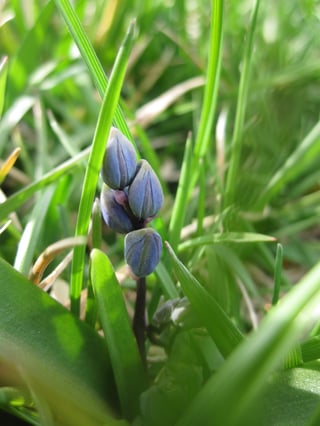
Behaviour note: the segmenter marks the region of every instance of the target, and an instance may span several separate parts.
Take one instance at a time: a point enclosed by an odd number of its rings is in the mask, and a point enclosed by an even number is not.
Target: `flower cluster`
[[[129,140],[116,128],[112,128],[110,134],[102,166],[102,177],[104,182],[100,198],[102,215],[105,222],[115,232],[126,234],[124,251],[125,259],[136,277],[144,277],[153,272],[159,261],[162,249],[162,241],[160,236],[155,230],[145,227],[158,212],[163,203],[163,194],[160,182],[149,163],[145,160],[137,161],[135,151]]]

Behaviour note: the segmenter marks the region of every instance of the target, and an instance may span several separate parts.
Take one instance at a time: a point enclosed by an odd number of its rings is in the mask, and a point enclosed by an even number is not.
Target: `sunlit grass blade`
[[[188,298],[197,315],[210,334],[221,353],[225,357],[229,356],[238,344],[242,341],[243,337],[239,329],[235,326],[227,315],[215,300],[196,279],[179,260],[172,249],[167,242],[167,246],[173,263],[174,270],[185,294]]]
[[[50,187],[45,190],[38,199],[36,204],[31,214],[30,220],[28,222],[20,239],[14,265],[15,269],[16,269],[25,275],[28,275],[32,263],[35,250],[39,241],[39,237],[42,230],[46,214],[55,191],[55,187]]]
[[[35,102],[36,98],[32,96],[26,95],[19,98],[7,109],[2,118],[0,122],[0,155],[1,155],[7,141],[8,136],[12,130],[21,120],[27,112],[31,109]]]
[[[0,118],[2,115],[3,108],[4,106],[5,94],[7,78],[8,66],[8,58],[4,56],[1,60],[0,65]]]
[[[267,242],[274,242],[277,240],[273,237],[261,234],[254,233],[236,232],[229,232],[227,233],[215,233],[194,238],[188,240],[184,242],[179,245],[178,250],[180,252],[194,247],[198,247],[210,244],[223,243],[244,243]]]
[[[243,131],[248,95],[250,79],[251,63],[253,52],[254,37],[258,13],[260,1],[256,0],[252,10],[252,14],[245,47],[243,61],[241,65],[241,76],[239,84],[239,89],[237,101],[235,121],[231,145],[231,153],[224,197],[224,207],[227,207],[233,204],[234,200],[235,192],[237,188],[237,183],[239,172],[239,166],[241,158],[243,135]]]
[[[65,21],[74,40],[78,47],[82,57],[85,62],[92,77],[96,87],[101,97],[103,98],[108,84],[109,84],[108,80],[101,64],[84,29],[69,0],[55,0],[56,5],[60,11]],[[115,122],[118,128],[132,141],[132,136],[119,106],[117,105],[115,110],[114,117]]]
[[[115,422],[112,412],[116,410],[116,390],[108,352],[102,338],[90,327],[76,318],[60,304],[25,278],[0,258],[0,298],[3,302],[0,306],[1,327],[0,332],[0,359],[10,386],[19,383],[33,392],[35,398],[44,402],[43,408],[47,407],[59,424],[75,424],[83,426],[96,426]]]
[[[139,401],[139,397],[146,385],[146,378],[145,373],[134,336],[132,330],[124,301],[121,289],[116,277],[111,263],[107,256],[100,250],[94,249],[91,254],[91,276],[92,284],[98,307],[98,312],[104,332],[105,338],[108,346],[123,414],[126,418],[131,419],[138,413]]]
[[[213,417],[219,425],[234,426],[241,424],[249,424],[260,396],[266,385],[271,372],[281,365],[289,351],[297,342],[303,331],[317,320],[317,307],[320,301],[319,286],[320,264],[317,264],[277,306],[273,307],[261,323],[257,331],[252,334],[234,351],[216,375],[211,377],[195,399],[193,403],[178,422],[179,426],[190,426],[197,423],[210,426]]]
[[[20,207],[38,191],[43,188],[53,183],[67,174],[72,172],[78,167],[80,163],[88,157],[91,148],[87,148],[79,154],[73,158],[66,161],[47,173],[38,180],[35,181],[24,188],[18,191],[11,196],[1,205],[0,214],[0,221],[4,219],[12,212],[16,210]]]
[[[83,187],[80,202],[75,234],[78,236],[87,234],[88,230],[93,202],[107,141],[115,110],[119,99],[121,89],[125,74],[126,67],[133,40],[134,30],[134,22],[132,22],[116,59],[105,94],[98,119],[96,130],[94,135],[93,142],[84,179]],[[76,247],[74,251],[70,291],[72,311],[79,316],[80,306],[80,295],[81,291],[84,266],[84,261],[85,247]]]

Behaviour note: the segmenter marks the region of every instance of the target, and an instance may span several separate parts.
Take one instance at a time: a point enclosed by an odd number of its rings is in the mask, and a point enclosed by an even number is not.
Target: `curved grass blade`
[[[85,236],[88,230],[93,202],[96,188],[111,125],[114,114],[119,98],[121,89],[125,74],[127,63],[133,40],[134,26],[134,22],[132,22],[117,56],[104,97],[99,116],[87,167],[81,196],[75,234],[77,236]],[[85,247],[76,247],[74,251],[70,291],[71,301],[71,309],[77,315],[79,315],[80,309],[80,295],[81,291],[84,266],[84,261]]]
[[[0,323],[0,357],[2,366],[1,375],[5,370],[7,379],[12,381],[12,385],[19,383],[28,388],[39,400],[44,401],[50,413],[52,413],[59,424],[75,424],[83,426],[97,426],[103,424],[116,424],[112,413],[117,407],[115,384],[107,349],[103,339],[90,327],[76,318],[47,294],[39,289],[0,258]]]
[[[300,335],[318,319],[319,313],[317,313],[320,300],[319,286],[320,262],[305,276],[281,302],[271,309],[260,325],[257,331],[251,334],[248,339],[242,342],[226,361],[217,374],[211,377],[197,396],[192,404],[178,422],[177,426],[190,426],[196,424],[211,426],[213,418],[218,425],[235,426],[241,424],[249,424],[258,402],[272,372],[282,364],[288,353],[295,345]]]
[[[274,242],[277,240],[275,238],[262,234],[255,233],[235,232],[231,232],[227,233],[216,233],[199,237],[194,238],[180,244],[178,248],[179,252],[186,250],[190,248],[219,243],[244,243],[267,242]]]
[[[184,293],[188,298],[197,315],[210,334],[221,353],[225,357],[227,357],[243,339],[242,333],[239,330],[232,322],[222,308],[179,260],[168,243],[166,244],[173,262],[173,267]]]
[[[56,181],[67,174],[71,172],[78,167],[81,162],[88,157],[91,148],[87,148],[73,158],[70,159],[61,164],[51,171],[47,173],[39,179],[17,192],[8,198],[5,202],[1,204],[0,215],[0,222],[4,219],[12,212],[16,210],[26,202],[34,193]]]
[[[131,419],[138,413],[139,401],[139,397],[146,385],[146,378],[145,373],[134,336],[132,330],[120,286],[115,275],[112,265],[108,257],[100,250],[94,249],[91,254],[91,271],[90,275],[95,296],[98,307],[98,311],[111,359],[111,361],[119,395],[122,413],[126,418]]]

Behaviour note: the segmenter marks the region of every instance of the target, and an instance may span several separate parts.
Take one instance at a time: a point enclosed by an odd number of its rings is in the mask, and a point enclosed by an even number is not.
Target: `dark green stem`
[[[146,303],[146,281],[145,277],[137,278],[136,291],[136,299],[134,315],[133,320],[133,329],[136,339],[141,358],[144,364],[146,363],[145,339],[146,329],[145,311]]]

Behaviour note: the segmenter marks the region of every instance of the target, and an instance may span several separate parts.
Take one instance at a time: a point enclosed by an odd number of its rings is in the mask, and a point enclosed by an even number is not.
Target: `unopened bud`
[[[127,263],[136,277],[144,277],[153,272],[159,262],[162,250],[162,241],[159,234],[151,228],[145,228],[140,230],[132,231],[126,235],[124,244],[124,251],[125,259]]]
[[[110,187],[114,189],[122,189],[130,184],[135,174],[137,165],[135,149],[128,139],[117,129],[113,127],[111,129],[109,139],[107,145],[102,168],[102,177],[104,182]]]
[[[105,184],[103,186],[100,197],[101,210],[103,218],[105,222],[112,230],[116,232],[125,234],[131,231],[135,228],[130,218],[123,205],[119,204],[116,200],[116,195],[119,197],[118,191],[115,191],[109,188]],[[123,196],[127,196],[124,193]]]
[[[154,216],[160,209],[163,203],[163,194],[160,182],[158,178],[149,163],[145,160],[140,160],[138,163],[137,172],[129,188],[128,197],[128,201],[133,214],[139,219],[146,219]]]

